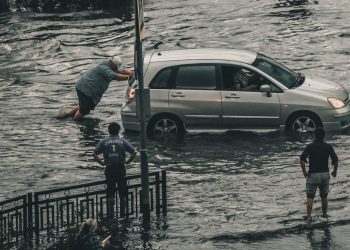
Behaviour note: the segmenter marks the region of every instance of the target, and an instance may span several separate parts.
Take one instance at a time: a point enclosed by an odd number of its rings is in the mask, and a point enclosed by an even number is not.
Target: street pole
[[[136,55],[137,75],[139,91],[140,119],[140,135],[141,143],[140,147],[141,165],[141,184],[142,188],[141,195],[141,209],[143,216],[143,223],[144,227],[148,227],[150,223],[150,215],[149,192],[149,175],[147,154],[146,147],[146,135],[145,112],[145,102],[143,68],[142,45],[141,35],[143,23],[143,8],[142,0],[135,0],[135,28],[136,34],[135,49]],[[140,21],[140,15],[142,18]]]

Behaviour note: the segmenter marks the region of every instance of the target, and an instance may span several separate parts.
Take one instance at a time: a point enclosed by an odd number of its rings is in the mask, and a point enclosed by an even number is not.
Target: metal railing
[[[30,244],[33,242],[40,244],[55,238],[64,230],[74,225],[76,225],[84,221],[88,218],[93,218],[97,220],[102,220],[107,219],[107,210],[106,181],[99,181],[88,183],[59,188],[27,194],[15,198],[0,202],[0,249],[8,249],[20,244]],[[162,212],[165,216],[167,211],[166,186],[166,171],[161,171],[149,173],[149,186],[150,208],[158,217]],[[140,210],[141,198],[141,175],[126,176],[128,183],[128,194],[126,206],[126,217],[136,217],[143,212]],[[115,201],[113,205],[115,213],[114,218],[118,219],[120,215],[120,200],[117,193],[115,197]]]

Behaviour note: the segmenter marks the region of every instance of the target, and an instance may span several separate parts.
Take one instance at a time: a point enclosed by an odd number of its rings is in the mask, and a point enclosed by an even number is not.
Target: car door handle
[[[187,96],[181,93],[182,92],[178,92],[171,95],[173,97],[183,97]]]
[[[229,94],[231,95],[226,95],[225,98],[233,98],[237,99],[241,97],[240,96],[236,94]]]

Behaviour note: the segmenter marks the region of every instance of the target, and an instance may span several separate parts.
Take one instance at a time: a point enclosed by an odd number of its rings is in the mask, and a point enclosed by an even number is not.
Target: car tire
[[[148,126],[148,134],[151,138],[160,139],[158,138],[171,137],[175,137],[182,136],[184,133],[184,128],[183,124],[179,118],[173,115],[162,115],[152,119]]]
[[[287,132],[295,133],[299,134],[304,133],[312,133],[318,127],[322,127],[322,123],[319,118],[319,117],[312,113],[302,112],[304,113],[298,113],[294,115],[289,119],[288,120],[286,128]]]

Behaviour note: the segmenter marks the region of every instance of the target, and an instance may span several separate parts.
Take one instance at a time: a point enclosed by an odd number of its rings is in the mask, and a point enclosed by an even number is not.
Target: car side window
[[[221,69],[222,69],[222,74],[223,84],[224,90],[235,91],[241,91],[260,92],[260,86],[266,84],[271,87],[271,92],[278,93],[283,92],[279,88],[272,83],[266,78],[258,73],[250,69],[239,66],[224,65]]]
[[[156,75],[152,81],[149,86],[152,89],[165,89],[169,88],[169,81],[172,70],[173,69],[169,68],[161,71]]]
[[[213,90],[217,88],[216,79],[216,69],[215,65],[190,65],[186,66],[180,66],[178,69],[176,78],[175,83],[175,88],[178,89]]]

